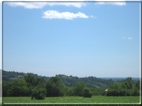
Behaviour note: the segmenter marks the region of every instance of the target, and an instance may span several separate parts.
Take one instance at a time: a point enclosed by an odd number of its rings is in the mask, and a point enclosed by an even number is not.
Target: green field
[[[139,103],[140,101],[140,97],[138,96],[121,96],[117,97],[109,96],[94,96],[91,98],[85,98],[81,97],[69,96],[71,97],[67,96],[63,96],[65,97],[47,97],[43,100],[31,100],[31,98],[29,97],[3,97],[3,103]]]

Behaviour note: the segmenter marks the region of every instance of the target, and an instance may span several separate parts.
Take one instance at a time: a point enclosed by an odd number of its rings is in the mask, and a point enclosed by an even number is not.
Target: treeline
[[[49,80],[46,80],[42,77],[35,77],[35,76],[31,74],[28,74],[24,76],[25,77],[15,79],[12,81],[3,81],[3,97],[10,96],[31,96],[31,99],[44,99],[45,97],[49,97],[68,96],[77,96],[90,97],[93,95],[98,95],[117,96],[138,96],[139,94],[139,81],[137,81],[134,85],[132,82],[132,78],[128,78],[122,82],[117,84],[118,83],[113,83],[109,86],[108,91],[109,92],[105,92],[105,88],[88,87],[84,82],[76,82],[78,83],[74,86],[72,86],[70,87],[65,85],[57,76],[49,78]]]
[[[56,77],[52,77],[48,80],[46,80],[42,77],[36,77],[30,74],[28,74],[22,78],[18,78],[12,81],[3,81],[3,97],[10,96],[31,96],[32,98],[39,99],[44,99],[44,97],[49,97],[66,96],[78,96],[91,97],[93,95],[103,95],[105,94],[104,90],[106,89],[102,88],[91,88],[87,87],[85,83],[83,82],[78,82],[75,86],[69,87],[64,84],[56,75]]]
[[[71,87],[76,85],[78,81],[79,82],[84,82],[88,87],[97,88],[106,88],[113,82],[115,82],[111,79],[107,79],[97,78],[93,76],[85,77],[80,78],[76,76],[71,76],[71,75],[69,76],[61,74],[55,76],[57,77],[67,86]],[[12,71],[4,71],[3,69],[2,73],[3,81],[13,81],[14,79],[21,78],[28,74],[30,74],[37,78],[39,77],[43,77],[46,81],[51,77],[43,76],[38,76],[37,74],[29,73],[18,72]]]
[[[45,76],[40,76],[36,74],[32,73],[16,72],[17,71],[8,71],[2,70],[2,79],[5,81],[13,81],[14,79],[21,78],[28,74],[30,74],[34,76],[35,77],[42,77],[46,80],[47,80],[50,78]]]
[[[115,82],[111,79],[107,79],[97,78],[93,76],[85,77],[80,78],[76,76],[68,76],[60,74],[55,76],[59,77],[57,78],[61,78],[59,79],[67,86],[71,87],[76,85],[78,81],[79,82],[84,82],[88,87],[95,88],[105,88],[109,86],[112,82]]]
[[[109,87],[107,92],[106,93],[107,96],[139,96],[140,94],[140,81],[139,80],[134,84],[133,85],[133,81],[131,77],[126,78],[123,82],[119,83],[112,83]]]

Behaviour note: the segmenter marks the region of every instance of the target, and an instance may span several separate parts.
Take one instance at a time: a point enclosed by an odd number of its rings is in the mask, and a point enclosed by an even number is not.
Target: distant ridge
[[[70,86],[74,86],[79,82],[84,82],[88,87],[99,88],[107,88],[111,83],[115,82],[119,82],[125,79],[126,78],[99,78],[91,76],[87,77],[80,77],[80,78],[76,76],[71,76],[73,75],[67,76],[68,75],[58,74],[60,75],[56,75],[56,77],[60,78],[61,81],[67,86],[72,87]],[[42,77],[46,80],[47,80],[51,77],[44,76],[40,76],[36,74],[32,73],[17,72],[13,71],[8,71],[2,70],[2,77],[3,81],[13,81],[13,80],[18,78],[22,78],[26,75],[30,74],[36,77]],[[138,80],[138,78],[137,78],[133,80]]]

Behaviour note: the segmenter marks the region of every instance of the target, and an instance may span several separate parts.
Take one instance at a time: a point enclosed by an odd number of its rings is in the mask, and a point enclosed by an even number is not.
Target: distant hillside
[[[87,83],[85,84],[89,87],[93,87],[94,88],[95,87],[100,88],[98,87],[105,88],[107,87],[114,81],[110,79],[105,79],[97,78],[92,76],[79,78],[75,76],[71,76],[61,75],[55,75],[60,78],[63,83],[67,86],[74,86],[78,83],[76,82],[82,82]]]
[[[12,81],[12,80],[17,78],[24,77],[25,74],[26,76],[26,73],[22,73],[13,71],[6,71],[2,70],[2,79],[5,81]]]
[[[91,87],[96,88],[94,87],[101,88],[106,88],[113,82],[115,81],[111,79],[107,79],[97,78],[92,76],[79,78],[80,77],[74,76],[69,76],[58,74],[60,75],[55,75],[67,86],[71,86],[69,87],[74,86],[78,83],[77,82],[81,81],[79,82],[83,82],[89,87]],[[17,78],[23,77],[28,74],[31,74],[35,76],[36,77],[42,77],[46,80],[47,80],[51,77],[41,76],[36,75],[38,74],[28,73],[19,72],[11,71],[4,71],[3,69],[2,73],[3,81],[12,81]]]
[[[23,77],[28,74],[31,74],[35,76],[36,77],[42,77],[47,80],[49,79],[49,77],[41,76],[36,75],[38,74],[28,73],[18,72],[12,71],[8,71],[2,70],[2,77],[3,81],[13,81],[14,79]]]

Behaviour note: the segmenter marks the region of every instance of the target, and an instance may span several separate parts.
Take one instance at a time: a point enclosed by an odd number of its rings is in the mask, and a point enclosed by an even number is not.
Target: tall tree
[[[140,89],[140,81],[139,80],[135,83],[135,87],[138,89]]]
[[[13,82],[13,86],[14,84],[12,92],[12,96],[28,96],[29,95],[28,92],[27,82],[22,78],[18,78],[17,80],[16,78]]]
[[[78,82],[75,87],[74,90],[74,94],[77,96],[83,96],[83,90],[85,87],[86,86],[84,82]]]
[[[48,98],[49,97],[59,96],[63,96],[64,94],[64,85],[60,80],[58,77],[52,77],[47,81],[46,86],[46,90]]]
[[[132,79],[133,78],[130,77],[126,78],[124,84],[125,84],[127,89],[132,89]]]
[[[3,81],[3,87],[2,85],[3,89],[2,88],[3,93],[2,91],[4,97],[7,96],[11,96],[12,94],[13,86],[14,86],[12,82]]]

